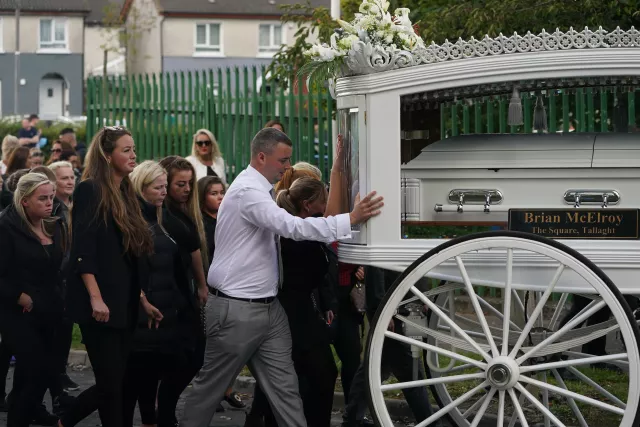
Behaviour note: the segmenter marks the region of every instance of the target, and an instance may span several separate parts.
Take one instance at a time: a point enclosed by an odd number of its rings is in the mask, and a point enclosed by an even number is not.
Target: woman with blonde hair
[[[167,397],[164,380],[180,365],[184,351],[181,340],[181,321],[188,306],[189,282],[187,272],[191,261],[189,256],[184,256],[175,240],[170,236],[162,225],[162,208],[167,192],[167,172],[158,162],[146,161],[136,167],[131,175],[132,183],[138,197],[142,212],[153,234],[154,252],[150,258],[151,270],[146,295],[143,299],[143,305],[149,304],[156,309],[158,314],[155,324],[149,320],[145,309],[140,309],[131,352],[125,377],[124,408],[125,415],[122,427],[132,427],[135,406],[138,402],[143,426],[174,426],[175,408]]]
[[[291,167],[285,171],[281,180],[276,183],[275,188],[276,193],[283,190],[289,189],[295,180],[304,177],[308,177],[320,180],[317,174],[312,171],[308,169]]]
[[[74,193],[72,212],[72,238],[70,274],[67,281],[67,309],[70,319],[78,323],[95,374],[95,384],[79,395],[74,406],[64,414],[58,426],[73,427],[97,408],[103,427],[121,427],[123,418],[123,382],[133,328],[138,318],[138,307],[148,280],[148,256],[153,253],[153,238],[142,214],[129,176],[136,166],[135,144],[129,131],[121,127],[104,127],[94,137],[88,150],[84,174]],[[155,320],[155,313],[148,311],[148,316]]]
[[[62,295],[62,279],[60,271],[66,246],[65,236],[59,221],[51,216],[56,185],[46,175],[38,173],[27,173],[19,180],[13,196],[14,202],[0,218],[0,319],[0,333],[14,353],[17,360],[15,378],[20,378],[20,386],[14,388],[7,423],[8,427],[28,427],[37,412],[46,388],[55,382],[57,373],[55,369],[55,333],[64,313],[64,301]],[[50,425],[56,422],[56,418],[48,414]]]
[[[218,176],[226,186],[226,166],[215,137],[208,129],[199,129],[193,137],[192,154],[186,158],[194,167],[196,174],[196,180],[206,176]]]
[[[3,139],[1,148],[2,156],[2,160],[0,160],[0,175],[4,176],[6,173],[7,163],[10,156],[13,151],[19,146],[19,142],[18,138],[12,135],[6,135]]]

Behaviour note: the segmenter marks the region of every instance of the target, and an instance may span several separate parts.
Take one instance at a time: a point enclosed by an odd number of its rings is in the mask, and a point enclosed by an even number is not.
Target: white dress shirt
[[[197,157],[192,155],[185,158],[193,165],[196,172],[196,181],[203,177],[207,176],[207,166],[202,163]],[[222,157],[217,157],[213,163],[211,167],[214,172],[219,176],[226,186],[226,168],[224,160]]]
[[[278,256],[275,241],[276,235],[295,240],[311,240],[329,243],[352,236],[349,213],[325,218],[302,218],[290,215],[287,211],[278,207],[270,194],[273,187],[264,176],[250,165],[246,170],[242,171],[230,186],[219,209],[215,237],[215,253],[208,274],[208,285],[232,297],[255,299],[276,296],[278,288]]]

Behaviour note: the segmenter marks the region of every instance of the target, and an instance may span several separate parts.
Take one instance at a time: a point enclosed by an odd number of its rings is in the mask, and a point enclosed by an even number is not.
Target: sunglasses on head
[[[106,131],[123,131],[124,129],[124,127],[118,126],[105,126],[104,129]]]
[[[196,144],[201,147],[204,146],[210,146],[212,144],[210,140],[198,140],[200,141],[196,141]]]

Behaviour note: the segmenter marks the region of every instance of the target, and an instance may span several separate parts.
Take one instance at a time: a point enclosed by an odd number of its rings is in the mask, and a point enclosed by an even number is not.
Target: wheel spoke
[[[617,404],[622,408],[626,408],[627,405],[614,395],[602,387],[594,381],[589,377],[572,366],[567,369],[574,375],[580,379],[593,387],[604,396]]]
[[[380,386],[382,391],[387,391],[428,386],[436,384],[441,384],[478,379],[486,379],[486,373],[476,373],[474,374],[468,374],[453,376],[448,376],[418,380],[400,383],[388,384]]]
[[[442,312],[442,311],[438,306],[425,296],[413,285],[410,290],[435,314],[452,328],[454,332],[466,340],[476,351],[479,354],[486,360],[490,360],[491,356],[481,348],[479,344],[474,340],[463,330],[448,316]]]
[[[505,319],[505,316],[488,302],[483,298],[477,295],[476,296],[476,297],[481,305],[485,307],[486,309],[490,311],[499,318],[503,320]],[[508,321],[512,328],[517,331],[521,331],[521,329],[518,325],[513,322],[509,320]],[[508,315],[507,318],[508,320]]]
[[[560,339],[563,335],[575,326],[581,323],[593,314],[602,308],[606,303],[602,300],[595,304],[588,310],[570,321],[554,334],[550,336],[529,350],[515,361],[521,365],[533,354],[537,351]],[[516,354],[512,352],[512,358]]]
[[[613,360],[624,360],[628,358],[627,352],[609,355],[588,357],[580,359],[572,359],[555,362],[545,363],[520,367],[520,372],[522,373],[552,369],[559,368],[564,368],[574,366],[587,365],[597,363],[607,362]]]
[[[568,297],[568,293],[563,293],[561,296],[559,301],[553,314],[548,327],[549,330],[555,330],[555,326],[565,304]]]
[[[487,398],[488,394],[485,394],[484,396],[479,399],[462,414],[462,418],[466,419],[473,414],[476,409],[482,405],[486,398]]]
[[[482,405],[476,414],[474,418],[470,427],[477,427],[479,423],[484,415],[497,389],[493,388],[489,391],[489,392],[487,396],[485,397]]]
[[[520,376],[520,381],[526,383],[536,386],[543,389],[546,389],[554,393],[567,397],[571,397],[576,400],[595,406],[601,409],[621,415],[624,415],[624,409],[602,402],[596,400],[550,384],[543,383],[527,376]]]
[[[513,270],[513,250],[508,248],[507,259],[507,276],[505,286],[505,296],[503,310],[504,312],[503,325],[502,348],[501,355],[505,356],[508,354],[509,336],[509,331],[511,307],[512,284]]]
[[[479,321],[480,321],[483,331],[490,346],[493,357],[499,356],[500,352],[499,352],[491,334],[491,332],[484,313],[481,308],[466,269],[460,256],[456,256],[455,259],[462,276],[471,302],[477,315]]]
[[[502,427],[504,426],[504,422],[505,400],[505,391],[500,389],[499,394],[499,399],[497,417],[497,427]]]
[[[542,393],[543,396],[542,403],[545,408],[549,408],[549,394],[548,390],[543,390]],[[547,376],[546,371],[540,374],[541,376],[541,381],[546,383],[547,381]],[[544,421],[545,427],[550,427],[550,418],[546,416],[545,415]]]
[[[511,358],[515,358],[517,354],[543,309],[546,302],[559,280],[565,268],[565,264],[561,264],[557,269],[555,275],[536,306],[532,314],[519,337],[518,340],[512,349],[510,355]]]
[[[423,349],[437,353],[463,362],[468,363],[483,369],[487,367],[486,363],[472,359],[462,355],[422,342],[390,331],[386,331],[384,336],[410,345],[414,345]]]
[[[515,409],[514,413],[514,417],[512,417],[512,424],[516,414],[520,420],[521,426],[524,427],[529,427],[525,417],[520,403],[519,403],[514,391],[512,387],[508,392],[513,404]],[[524,400],[524,395],[520,397]]]
[[[481,391],[488,385],[488,381],[485,381],[471,390],[465,393],[461,396],[454,400],[426,419],[415,426],[418,427],[424,427],[435,421],[439,419],[446,414],[466,401],[474,395]]]
[[[573,399],[569,397],[565,397],[566,400],[579,422],[581,427],[589,427],[587,423],[577,405]],[[564,389],[568,389],[564,381],[556,369],[553,369],[552,372],[556,380]]]
[[[577,358],[583,358],[592,357],[594,356],[588,354],[579,352],[571,351],[564,351],[563,354]],[[609,363],[620,368],[628,372],[629,368],[629,362],[619,361],[612,361]]]
[[[545,421],[548,417],[556,426],[561,427],[566,427],[564,423],[563,423],[546,407],[534,396],[523,386],[520,384],[516,384],[515,388],[519,391],[545,415]]]

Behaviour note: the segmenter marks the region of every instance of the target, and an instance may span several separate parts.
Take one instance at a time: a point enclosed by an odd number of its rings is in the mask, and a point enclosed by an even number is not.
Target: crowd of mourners
[[[391,272],[338,263],[336,242],[351,235],[352,226],[366,222],[383,208],[382,198],[373,192],[355,200],[352,211],[344,213],[342,141],[339,137],[328,186],[318,168],[306,162],[291,166],[292,144],[282,124],[272,120],[252,139],[250,165],[227,187],[227,168],[213,133],[203,128],[194,134],[191,155],[138,163],[132,134],[123,127],[102,127],[86,148],[77,142],[73,129],[66,129],[53,144],[45,166],[42,151],[11,135],[2,141],[0,212],[0,385],[0,410],[8,412],[8,427],[36,425],[72,427],[97,410],[103,427],[131,427],[137,405],[144,427],[205,427],[225,404],[244,409],[245,403],[231,386],[246,365],[258,382],[245,426],[329,427],[338,370],[331,346],[340,358],[340,377],[346,405],[343,426],[367,425],[365,375],[361,361],[363,318],[372,315],[394,278]],[[83,390],[66,375],[74,325],[78,325],[95,377],[95,385]],[[409,346],[399,343],[384,348],[383,365],[401,381],[414,380]],[[404,392],[417,421],[425,420],[432,412],[425,387],[416,387]],[[358,302],[354,288],[367,282],[367,308]],[[15,363],[13,385],[5,398],[6,378],[13,359]],[[187,387],[185,408],[179,422],[176,415],[177,402]],[[49,390],[53,414],[48,411],[44,399]]]

